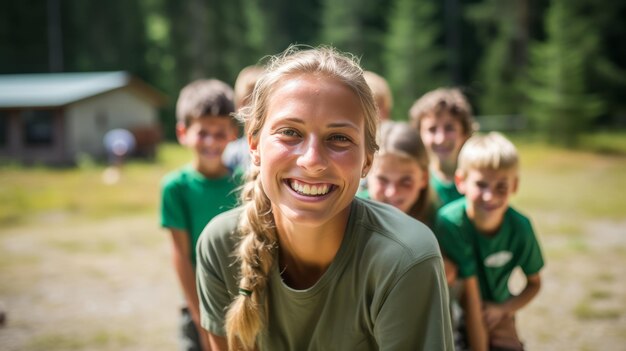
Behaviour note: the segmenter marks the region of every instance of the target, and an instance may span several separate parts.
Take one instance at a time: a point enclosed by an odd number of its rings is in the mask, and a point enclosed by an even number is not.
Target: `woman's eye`
[[[345,142],[349,142],[350,140],[349,138],[343,135],[332,135],[330,138],[331,141]]]
[[[296,137],[299,135],[296,130],[290,129],[284,129],[280,131],[280,134],[284,136],[291,137]]]

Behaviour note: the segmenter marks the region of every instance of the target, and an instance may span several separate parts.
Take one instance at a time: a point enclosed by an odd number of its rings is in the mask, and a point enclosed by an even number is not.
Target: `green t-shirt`
[[[437,195],[440,201],[441,207],[464,196],[458,191],[454,182],[449,182],[442,179],[434,172],[430,171],[430,180],[429,178],[430,185]]]
[[[436,213],[439,206],[434,203],[430,203],[429,205],[428,203],[429,208],[427,213],[427,217],[425,221],[421,221],[428,226],[431,229],[434,223]],[[361,190],[357,191],[356,196],[362,199],[366,199],[371,200],[371,197],[367,188],[363,190]]]
[[[511,294],[508,288],[508,282],[513,269],[518,265],[527,276],[539,272],[544,265],[542,253],[530,222],[526,217],[510,207],[506,212],[500,229],[494,236],[486,236],[478,232],[467,216],[465,199],[459,199],[441,208],[436,217],[435,232],[443,250],[458,267],[459,277],[464,278],[477,275],[483,300],[501,303],[509,299]]]
[[[200,234],[208,222],[219,213],[234,208],[237,204],[238,198],[236,189],[241,181],[241,173],[237,172],[220,178],[212,179],[206,177],[194,169],[190,164],[166,175],[161,182],[161,227],[183,230],[190,236],[190,259],[194,266],[196,262],[195,247]]]
[[[436,239],[426,226],[390,206],[357,198],[353,202],[344,238],[333,262],[315,285],[305,290],[294,290],[283,283],[276,261],[271,272],[268,285],[269,310],[267,326],[256,340],[260,350],[454,350],[448,303],[448,295],[441,256]],[[234,233],[242,210],[238,209],[220,215],[210,222],[201,236],[197,249],[199,258],[197,274],[202,326],[214,334],[225,336],[224,321],[226,308],[238,292],[238,280],[239,266],[232,255],[237,241]]]

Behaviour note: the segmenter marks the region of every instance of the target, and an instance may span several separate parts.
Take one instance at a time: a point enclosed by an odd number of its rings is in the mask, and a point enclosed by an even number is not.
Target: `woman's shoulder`
[[[243,211],[243,207],[238,207],[219,214],[216,216],[206,225],[201,234],[198,243],[198,247],[200,250],[211,249],[208,251],[219,251],[226,250],[229,254],[237,243],[236,233],[240,217]]]
[[[373,246],[385,256],[398,258],[404,257],[410,261],[417,261],[440,255],[437,241],[432,231],[423,223],[411,217],[392,206],[365,199],[358,199],[358,203],[361,208],[361,214],[358,219],[357,227],[367,230],[367,246]]]

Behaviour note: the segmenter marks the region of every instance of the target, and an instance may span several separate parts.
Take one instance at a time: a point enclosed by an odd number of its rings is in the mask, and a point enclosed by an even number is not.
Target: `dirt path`
[[[156,226],[156,220],[151,217],[137,217],[78,224],[59,223],[4,231],[0,236],[1,266],[0,299],[8,313],[8,323],[0,332],[0,344],[3,350],[176,350],[175,328],[177,303],[179,298],[177,283],[170,265],[166,233]]]
[[[42,224],[0,231],[0,304],[8,315],[7,324],[0,329],[0,349],[8,351],[63,350],[176,350],[176,332],[178,288],[169,260],[167,233],[158,228],[154,216],[122,218],[86,223],[71,223],[61,217],[48,219]],[[529,350],[626,350],[626,221],[612,222],[589,222],[573,234],[549,233],[540,237],[548,265],[543,273],[544,285],[539,297],[525,310],[519,314],[519,328]],[[548,222],[549,218],[540,218],[540,222]],[[519,286],[519,278],[511,283]]]
[[[585,224],[578,233],[552,233],[541,238],[544,253],[547,257],[546,267],[542,274],[543,284],[541,294],[519,316],[519,327],[529,350],[626,350],[626,221],[593,221]]]

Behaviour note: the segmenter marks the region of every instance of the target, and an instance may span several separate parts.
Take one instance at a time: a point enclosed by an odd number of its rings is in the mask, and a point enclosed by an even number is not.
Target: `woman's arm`
[[[454,346],[450,316],[449,299],[442,261],[440,257],[431,257],[409,267],[406,272],[398,275],[398,279],[393,282],[388,293],[381,291],[382,295],[386,296],[381,306],[373,306],[378,312],[374,321],[374,336],[381,350],[406,350],[443,351],[454,350]]]
[[[211,333],[203,329],[203,333],[208,337],[209,342],[211,351],[228,351],[228,346],[227,339],[224,337],[219,336]]]

